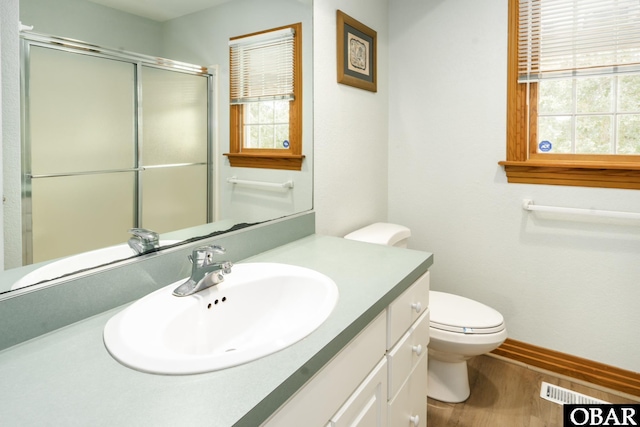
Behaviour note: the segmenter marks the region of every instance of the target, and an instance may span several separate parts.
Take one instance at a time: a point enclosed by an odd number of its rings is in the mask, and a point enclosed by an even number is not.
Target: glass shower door
[[[25,91],[28,113],[25,129],[29,143],[24,147],[26,182],[23,201],[31,215],[31,231],[32,235],[31,262],[38,262],[124,242],[128,238],[127,230],[134,226],[135,182],[135,65],[127,62],[32,45],[29,53],[28,82]]]
[[[141,76],[142,98],[142,139],[140,165],[142,170],[141,181],[141,215],[144,226],[159,232],[165,232],[199,225],[209,222],[208,185],[211,180],[208,176],[209,141],[208,130],[209,80],[207,76],[190,74],[151,67],[143,65]]]

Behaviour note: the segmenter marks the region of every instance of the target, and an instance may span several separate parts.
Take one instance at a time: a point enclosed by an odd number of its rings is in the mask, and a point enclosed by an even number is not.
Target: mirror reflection
[[[23,80],[29,83],[23,101],[22,141],[5,141],[4,156],[19,167],[4,169],[5,182],[23,183],[5,195],[5,272],[0,280],[0,293],[31,271],[57,258],[111,246],[126,247],[130,228],[143,227],[159,232],[161,245],[227,230],[237,225],[255,223],[312,209],[311,0],[233,0],[222,2],[213,0],[195,13],[164,15],[155,7],[143,16],[128,13],[138,2],[111,0],[20,0],[20,20],[24,26],[34,26],[32,32],[71,39],[102,47],[112,55],[88,51],[91,55],[70,54],[68,47],[25,39],[29,61],[22,62]],[[231,167],[223,155],[229,148],[228,39],[301,21],[303,30],[303,162],[302,171]],[[158,56],[179,63],[197,64],[192,70],[177,69],[145,63],[140,57],[157,61]],[[97,94],[116,103],[116,107],[87,101],[85,96]],[[81,218],[90,218],[90,223],[82,224]],[[189,8],[191,0],[180,5]]]
[[[127,230],[142,227],[161,233],[209,222],[214,191],[209,191],[211,165],[211,117],[214,113],[209,94],[215,77],[199,68],[180,64],[158,65],[156,60],[31,33],[24,33],[23,38],[23,144],[22,148],[23,180],[23,261],[29,265],[120,243],[128,239]]]

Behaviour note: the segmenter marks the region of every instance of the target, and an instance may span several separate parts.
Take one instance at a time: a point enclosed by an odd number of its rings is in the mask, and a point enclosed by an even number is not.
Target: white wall
[[[162,39],[161,34],[161,23],[107,7],[84,0],[20,0],[20,19],[24,25],[33,26],[33,31],[46,34],[76,39],[104,47],[125,50],[155,56],[160,56]]]
[[[505,158],[507,0],[390,0],[389,220],[407,225],[413,232],[411,247],[435,253],[432,281],[433,289],[459,293],[493,306],[505,315],[510,338],[640,372],[640,342],[637,328],[640,322],[640,227],[606,221],[542,216],[521,210],[522,198],[531,198],[539,204],[640,212],[640,191],[533,185],[507,184],[504,172],[497,162]]]
[[[314,208],[316,212],[316,232],[340,236],[369,223],[387,220],[387,144],[388,122],[388,39],[387,0],[315,0],[314,5],[314,101],[316,108],[314,118],[315,163],[314,186]],[[336,44],[336,8],[378,32],[378,92],[374,93],[337,83]]]

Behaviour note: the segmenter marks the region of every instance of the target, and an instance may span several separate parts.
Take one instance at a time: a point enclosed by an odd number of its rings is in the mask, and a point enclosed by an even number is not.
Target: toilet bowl
[[[492,351],[505,341],[507,334],[503,316],[494,309],[476,301],[457,295],[430,290],[429,302],[430,316],[430,341],[428,347],[429,363],[428,376],[428,397],[445,402],[457,403],[466,400],[470,394],[467,366],[468,359]]]
[[[466,400],[470,394],[467,366],[467,362],[470,358],[492,351],[505,341],[507,333],[503,317],[499,312],[479,302],[457,295],[430,290],[429,297],[430,323],[430,340],[428,346],[429,365],[428,372],[428,397],[445,402],[457,403]],[[346,235],[346,239],[362,241],[372,243],[405,247],[411,231],[403,226],[386,223],[375,223]]]

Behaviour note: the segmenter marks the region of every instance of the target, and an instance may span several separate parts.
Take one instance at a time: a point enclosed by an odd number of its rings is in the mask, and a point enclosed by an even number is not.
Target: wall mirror
[[[161,243],[173,244],[305,211],[312,208],[313,111],[312,92],[312,0],[185,0],[178,3],[179,10],[154,5],[152,1],[142,3],[134,0],[19,0],[21,25],[33,27],[30,32],[79,41],[115,52],[134,53],[144,57],[158,58],[205,67],[212,78],[207,89],[211,104],[207,111],[210,129],[209,172],[207,194],[196,201],[201,204],[209,198],[201,223],[191,223],[187,226],[164,227],[160,232]],[[290,24],[302,22],[303,72],[303,152],[305,160],[301,171],[231,167],[222,153],[227,152],[229,142],[228,45],[229,38]],[[0,299],[33,290],[34,286],[15,288],[14,284],[27,275],[51,265],[52,260],[30,263],[24,256],[25,239],[31,241],[29,226],[25,228],[24,209],[31,201],[24,195],[24,142],[25,126],[23,118],[22,135],[13,140],[4,140],[5,169],[3,175],[5,186],[5,238],[4,247],[5,269],[0,276]],[[170,191],[161,185],[155,192],[161,196],[153,209],[171,209],[181,204],[168,199]],[[60,120],[40,120],[48,126],[38,131],[47,136],[60,131]],[[100,88],[110,87],[106,77],[96,77],[87,84]],[[120,227],[115,244],[126,245],[128,227]],[[162,120],[147,119],[146,124],[163,134]],[[162,99],[148,110],[161,110],[172,100]],[[129,122],[117,127],[133,133],[139,124]],[[82,202],[66,202],[65,210],[82,209]],[[72,190],[61,189],[55,200],[66,200]],[[3,61],[21,61],[21,68],[25,68],[23,51],[22,58],[3,56]],[[45,85],[56,86],[63,76],[46,76],[51,79]],[[76,263],[67,263],[65,274],[78,270]],[[53,270],[55,277],[37,276],[39,281],[59,277],[60,270]],[[76,232],[91,239],[92,230],[81,229]],[[14,107],[19,111],[30,100],[24,99]],[[54,214],[52,206],[44,216],[50,221]],[[67,261],[88,255],[84,253],[63,259]],[[169,86],[174,83],[161,81],[158,86]],[[189,180],[178,185],[190,186]],[[99,117],[94,123],[104,122]],[[154,129],[145,129],[147,135]],[[107,209],[106,215],[114,214]]]

